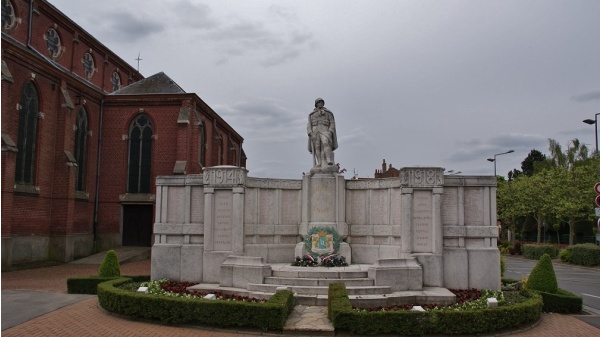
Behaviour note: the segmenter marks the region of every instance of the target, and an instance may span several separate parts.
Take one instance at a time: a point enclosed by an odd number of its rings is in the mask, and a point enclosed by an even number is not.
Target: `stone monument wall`
[[[291,263],[296,255],[295,248],[311,226],[334,226],[351,248],[351,263],[374,263],[381,259],[415,257],[423,269],[423,285],[453,288],[500,289],[499,251],[496,247],[498,232],[496,225],[495,177],[444,176],[442,168],[402,168],[399,178],[346,180],[335,174],[329,179],[326,175],[305,176],[300,180],[262,179],[247,177],[245,169],[228,166],[206,168],[203,175],[175,176],[162,176],[157,178],[156,222],[154,228],[155,242],[152,249],[152,279],[166,278],[209,283],[218,283],[220,279],[220,268],[230,256],[260,257],[266,263]],[[323,197],[330,194],[333,200]]]

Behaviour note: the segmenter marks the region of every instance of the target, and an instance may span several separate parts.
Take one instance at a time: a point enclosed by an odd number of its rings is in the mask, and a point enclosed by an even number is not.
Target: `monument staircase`
[[[257,298],[268,298],[279,290],[286,289],[294,292],[296,304],[311,306],[327,306],[328,298],[328,288],[330,283],[345,283],[352,306],[359,307],[371,307],[412,304],[416,305],[429,303],[446,304],[454,303],[455,295],[446,289],[437,287],[417,287],[421,289],[395,291],[392,286],[384,285],[376,285],[375,279],[369,276],[369,269],[374,265],[366,264],[353,264],[347,267],[297,267],[286,264],[271,264],[271,276],[265,276],[262,283],[247,283],[245,288],[237,287],[226,287],[215,284],[199,284],[189,289],[209,292],[216,291]]]

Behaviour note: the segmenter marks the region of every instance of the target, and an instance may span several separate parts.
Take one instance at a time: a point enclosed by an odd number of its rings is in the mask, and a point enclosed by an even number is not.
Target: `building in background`
[[[1,222],[3,270],[14,264],[48,260],[67,262],[118,245],[151,246],[154,219],[155,177],[161,175],[202,173],[203,167],[221,165],[246,166],[246,158],[242,147],[243,139],[234,129],[194,93],[187,93],[163,72],[146,78],[47,1],[2,0],[2,99],[1,122],[2,150],[1,154],[2,204]]]
[[[389,164],[389,169],[386,165],[385,159],[383,159],[382,165],[382,169],[380,170],[376,169],[375,171],[374,178],[386,178],[399,177],[399,170],[393,167],[392,168],[392,164]]]

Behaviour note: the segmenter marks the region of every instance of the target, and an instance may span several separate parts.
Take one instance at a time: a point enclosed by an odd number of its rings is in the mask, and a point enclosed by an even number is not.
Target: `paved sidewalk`
[[[216,336],[231,337],[236,336],[279,335],[255,330],[225,330],[208,327],[186,326],[171,326],[142,321],[134,321],[112,315],[99,308],[96,296],[66,294],[66,278],[94,274],[99,267],[95,265],[67,264],[58,266],[2,273],[2,336],[159,336],[199,336],[208,337]],[[560,336],[583,337],[600,336],[600,330],[571,315],[543,314],[541,321],[528,330],[515,331],[496,335],[507,335],[523,337],[544,336]],[[150,260],[121,264],[122,274],[139,275],[150,273]],[[5,328],[5,313],[18,316],[34,310],[38,310],[42,307],[47,308],[42,312],[22,319],[23,322],[13,320],[12,327]],[[301,311],[309,313],[315,321],[322,319],[316,316],[320,310],[305,308]],[[282,334],[298,336],[309,332],[285,330]],[[296,316],[290,316],[299,324],[303,324],[307,321]],[[330,323],[326,318],[321,322],[325,325]]]

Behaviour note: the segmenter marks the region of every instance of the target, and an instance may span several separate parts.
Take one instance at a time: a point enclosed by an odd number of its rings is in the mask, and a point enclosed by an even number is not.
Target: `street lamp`
[[[595,136],[596,154],[598,154],[598,127],[597,118],[600,113],[596,113],[595,115],[595,119],[594,120],[588,119],[584,120],[583,122],[590,125],[594,125],[595,123]]]
[[[493,159],[491,158],[489,158],[486,160],[494,163],[494,176],[497,176],[496,169],[496,158],[497,156],[507,154],[512,153],[515,151],[513,150],[509,150],[509,151],[497,154],[495,154]]]

